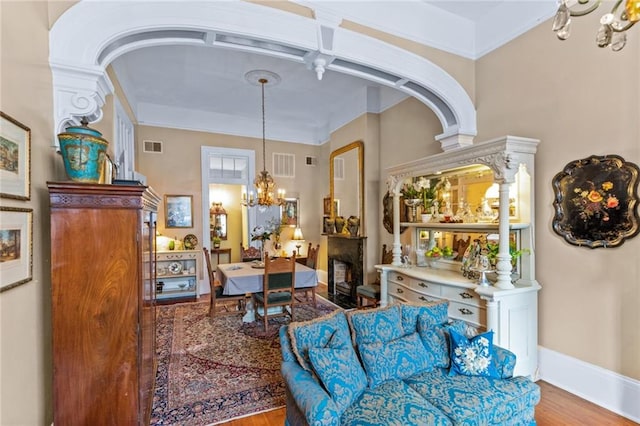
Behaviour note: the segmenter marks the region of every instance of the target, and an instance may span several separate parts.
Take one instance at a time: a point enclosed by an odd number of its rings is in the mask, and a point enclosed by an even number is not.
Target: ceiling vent
[[[317,157],[307,156],[305,158],[305,164],[309,166],[317,166]]]
[[[161,141],[144,140],[143,143],[143,152],[146,153],[163,153],[163,142]]]

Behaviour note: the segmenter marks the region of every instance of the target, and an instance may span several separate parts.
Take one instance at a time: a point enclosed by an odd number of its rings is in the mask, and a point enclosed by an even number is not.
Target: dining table
[[[223,295],[236,295],[256,293],[263,291],[263,278],[265,269],[262,263],[258,262],[242,262],[238,263],[218,264],[215,273],[215,277],[221,284],[223,288]],[[318,276],[316,270],[300,263],[296,263],[295,268],[295,288],[314,287],[318,285]],[[247,312],[243,318],[243,322],[253,322],[255,318],[252,301],[247,302]]]

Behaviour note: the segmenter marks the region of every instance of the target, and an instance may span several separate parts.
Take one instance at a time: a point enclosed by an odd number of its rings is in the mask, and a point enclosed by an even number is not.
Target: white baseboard
[[[540,379],[565,390],[582,398],[636,422],[640,423],[640,381],[633,379],[566,355],[543,347],[539,347],[539,375]]]

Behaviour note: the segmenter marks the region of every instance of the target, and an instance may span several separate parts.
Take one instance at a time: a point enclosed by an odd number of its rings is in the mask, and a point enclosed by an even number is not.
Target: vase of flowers
[[[267,241],[271,238],[272,232],[268,230],[262,226],[256,226],[253,230],[251,236],[251,241],[260,241],[261,245],[260,250],[261,262],[264,262],[264,245],[265,241]]]

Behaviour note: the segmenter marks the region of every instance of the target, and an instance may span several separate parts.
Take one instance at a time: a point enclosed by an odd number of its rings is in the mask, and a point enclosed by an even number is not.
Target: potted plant
[[[523,254],[529,254],[531,250],[525,249],[520,249],[518,250],[514,242],[510,242],[509,247],[509,253],[511,257],[512,270],[516,269],[517,261]],[[487,252],[487,256],[491,265],[495,268],[497,261],[497,257],[499,250],[499,243],[492,243],[488,242],[486,245]]]
[[[221,244],[221,238],[217,236],[214,236],[212,240],[213,248],[215,249],[219,249]]]

